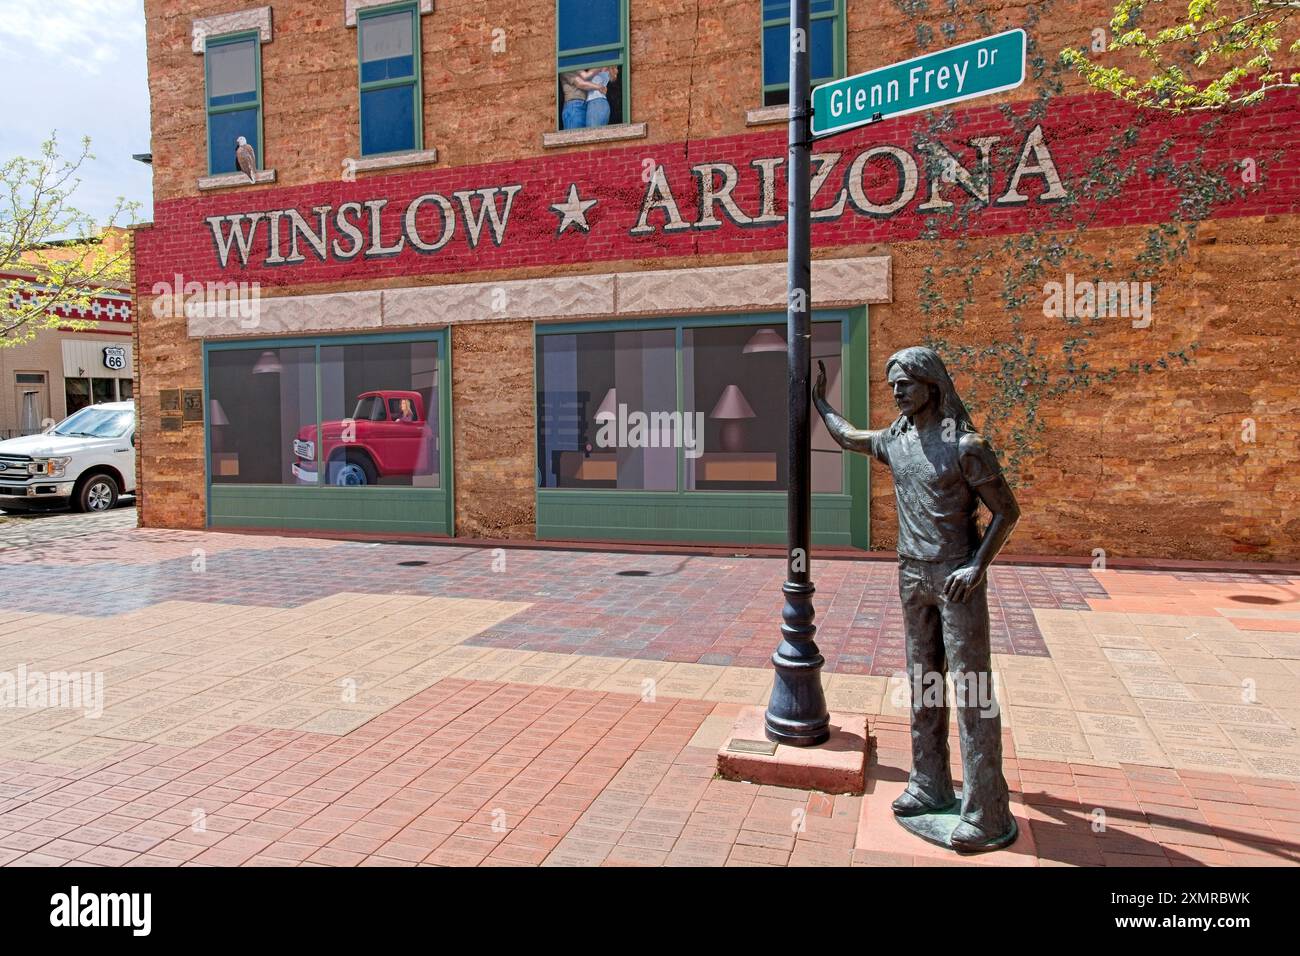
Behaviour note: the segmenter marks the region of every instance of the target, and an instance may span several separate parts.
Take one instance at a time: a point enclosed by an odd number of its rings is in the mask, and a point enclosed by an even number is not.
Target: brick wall
[[[155,226],[139,236],[143,509],[147,525],[202,526],[202,432],[158,433],[158,389],[201,384],[201,346],[185,337],[183,320],[151,315],[151,284],[181,272],[188,279],[257,280],[269,295],[782,260],[783,224],[737,226],[719,210],[719,227],[664,232],[665,214],[653,212],[649,234],[634,234],[650,168],[661,168],[687,224],[699,219],[696,164],[727,163],[738,169],[735,203],[751,217],[761,209],[761,179],[752,160],[784,156],[784,126],[746,127],[745,110],[760,106],[758,3],[632,2],[632,120],[647,122],[648,137],[626,144],[543,150],[542,134],[554,127],[554,4],[440,0],[423,22],[425,145],[440,152],[436,166],[341,179],[343,159],[357,156],[355,32],[343,26],[343,1],[274,3],[274,41],[263,46],[265,165],[277,169],[277,184],[201,194],[195,182],[206,173],[201,58],[190,51],[190,20],[236,9],[216,1],[146,0],[155,170]],[[1207,166],[1257,159],[1260,181],[1217,211],[1185,256],[1163,272],[1156,322],[1142,331],[1122,321],[1099,327],[1088,354],[1097,369],[1147,359],[1197,343],[1195,364],[1149,375],[1127,375],[1045,403],[1043,454],[1026,465],[1018,488],[1026,515],[1011,547],[1018,552],[1293,560],[1300,556],[1296,351],[1297,241],[1300,230],[1300,98],[1288,94],[1206,131],[1203,120],[1141,116],[1070,79],[1044,115],[1031,114],[1032,85],[962,110],[940,142],[972,167],[977,136],[994,135],[992,196],[1006,192],[1028,129],[1038,125],[1061,177],[1071,182],[1121,128],[1140,132],[1114,159],[1142,170],[1167,140],[1181,163],[1199,151]],[[920,141],[931,137],[922,118],[908,117],[824,141],[816,149],[842,155],[814,208],[833,205],[853,158],[883,142],[911,155],[919,171],[914,197],[887,216],[847,201],[843,214],[814,226],[815,256],[891,255],[895,301],[870,309],[873,426],[892,418],[881,366],[891,351],[916,342],[925,322],[918,292],[938,248],[950,265],[1020,236],[1057,228],[1043,176],[1024,177],[1025,204],[976,204],[958,245],[950,225],[938,240],[921,240],[930,185]],[[452,327],[456,510],[459,534],[526,538],[533,523],[532,330],[528,322]],[[403,236],[399,210],[429,192],[448,197],[458,217],[451,239],[433,255],[406,248],[396,256],[266,265],[266,224],[247,266],[218,260],[208,217],[389,199],[380,238],[389,245]],[[1139,174],[1119,197],[1081,195],[1072,222],[1088,222],[1083,249],[1127,267],[1141,250],[1150,225],[1168,220],[1173,193]],[[893,5],[848,1],[848,63],[851,73],[917,53],[916,20]],[[1084,0],[1034,6],[1029,33],[1046,57],[1108,22],[1108,3]],[[488,234],[472,247],[455,192],[518,185],[501,243]],[[977,345],[1007,335],[994,257],[976,280],[978,303],[952,341]],[[571,183],[598,202],[589,216],[590,231],[559,234],[553,210]],[[895,164],[881,156],[861,167],[862,196],[884,204],[901,189]],[[893,544],[894,517],[890,482],[877,468],[871,512],[876,547]],[[959,40],[1025,23],[1027,7],[989,3],[990,29],[960,34]],[[1060,348],[1064,323],[1031,315],[1026,329],[1045,349]],[[1245,417],[1258,423],[1255,443],[1239,440]],[[431,235],[440,224],[427,206],[419,228]],[[505,29],[506,52],[490,50],[496,27]],[[779,168],[774,183],[780,209],[786,188]],[[944,198],[964,199],[958,186],[944,184]],[[958,295],[959,278],[943,280],[945,294]],[[938,32],[939,13],[919,19]],[[1013,103],[1017,123],[998,104]]]
[[[206,526],[206,507],[203,428],[191,423],[178,432],[161,430],[160,390],[203,386],[202,347],[200,341],[186,337],[185,316],[172,314],[171,308],[155,307],[155,297],[144,293],[149,284],[137,284],[136,306],[137,424],[137,510],[141,526],[200,529]],[[137,249],[154,239],[153,228],[146,226],[137,231]]]
[[[1188,256],[1162,286],[1150,329],[1135,329],[1123,318],[1103,326],[1088,352],[1095,367],[1126,366],[1137,355],[1154,356],[1197,342],[1194,364],[1152,374],[1125,375],[1047,404],[1041,455],[1026,467],[1016,490],[1025,514],[1010,547],[1018,553],[1090,555],[1098,547],[1111,555],[1230,560],[1293,559],[1300,555],[1300,379],[1295,360],[1300,216],[1227,219],[1204,225]],[[933,250],[921,243],[893,244],[895,303],[871,308],[873,427],[890,422],[892,405],[881,366],[890,353],[912,343],[920,309],[901,290],[917,288],[920,270],[933,262]],[[873,472],[872,533],[875,546],[892,545],[896,527],[891,484],[883,468]],[[992,309],[971,315],[958,341],[977,345],[1003,328],[1001,314]],[[1135,248],[1145,230],[1097,230],[1088,237],[1097,250]],[[1064,333],[1060,320],[1040,317],[1027,330],[1049,351]],[[1255,421],[1255,442],[1242,441],[1242,422]],[[996,301],[989,282],[985,301]]]
[[[535,520],[535,473],[533,331],[530,323],[514,322],[459,326],[452,328],[452,382],[456,534],[467,537],[532,538]]]

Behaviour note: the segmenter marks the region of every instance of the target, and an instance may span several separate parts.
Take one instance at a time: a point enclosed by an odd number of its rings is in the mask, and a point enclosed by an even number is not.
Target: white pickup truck
[[[80,511],[107,511],[113,507],[121,494],[135,494],[135,403],[128,401],[87,406],[43,433],[0,441],[0,510],[28,510],[43,506],[70,504]]]

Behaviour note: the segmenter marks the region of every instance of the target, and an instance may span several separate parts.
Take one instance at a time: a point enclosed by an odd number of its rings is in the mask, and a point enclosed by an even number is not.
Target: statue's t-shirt
[[[973,554],[981,541],[976,516],[979,500],[974,488],[1001,478],[1001,469],[993,449],[981,435],[960,431],[958,441],[946,441],[938,429],[922,438],[910,423],[895,435],[892,428],[872,433],[871,456],[890,467],[894,480],[898,519],[898,555],[933,562],[963,559]]]

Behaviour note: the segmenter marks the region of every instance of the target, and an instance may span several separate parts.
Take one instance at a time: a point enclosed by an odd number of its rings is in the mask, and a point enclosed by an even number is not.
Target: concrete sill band
[[[478,322],[603,320],[655,316],[786,310],[786,263],[777,262],[736,266],[655,270],[520,280],[435,285],[303,295],[269,296],[256,300],[254,315],[191,315],[186,320],[190,338],[243,337],[337,331],[388,330]],[[851,307],[892,301],[891,259],[887,256],[813,260],[812,269],[813,304],[818,308]]]
[[[549,132],[543,134],[543,148],[555,148],[596,143],[642,138],[647,137],[648,129],[646,123],[627,124]]]
[[[229,173],[200,178],[197,183],[198,190],[212,190],[272,183],[276,181],[276,171],[272,169],[255,171],[256,178],[255,182],[250,181],[248,176],[242,172]]]

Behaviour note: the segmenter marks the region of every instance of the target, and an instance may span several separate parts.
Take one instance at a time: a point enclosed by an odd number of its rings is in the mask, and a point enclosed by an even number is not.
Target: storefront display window
[[[538,345],[538,406],[539,486],[554,488],[609,488],[651,490],[675,490],[677,486],[677,445],[694,440],[676,410],[675,330],[643,330],[541,336]]]
[[[212,527],[261,527],[445,535],[454,533],[454,500],[451,486],[450,377],[446,359],[447,331],[212,343],[206,345],[206,427],[209,450],[208,521]]]
[[[323,464],[326,483],[333,485],[393,485],[439,488],[438,347],[436,341],[328,346],[320,349],[322,419],[319,455],[314,425],[299,432],[306,445],[299,448],[299,475],[304,481],[314,482],[317,455]]]
[[[787,488],[788,462],[786,328],[777,324],[684,329],[683,338],[684,409],[705,425],[702,454],[686,459],[686,489],[704,491],[783,491]],[[842,489],[842,458],[840,450],[823,428],[813,436],[813,492],[838,494]],[[813,361],[822,360],[828,369],[828,394],[833,404],[839,402],[841,331],[840,323],[814,323]]]
[[[133,381],[128,379],[70,377],[65,379],[65,408],[68,415],[89,405],[124,400],[131,400],[133,396]]]
[[[294,443],[304,422],[315,423],[316,387],[314,348],[307,347],[218,351],[209,356],[208,375],[210,442],[210,472],[213,483],[296,484]]]
[[[682,328],[551,333],[540,334],[537,346],[538,488],[711,492],[780,492],[787,484],[786,347],[784,323],[703,325],[683,324]],[[843,491],[843,453],[817,421],[813,437],[813,491],[837,495]],[[813,356],[826,362],[831,402],[840,402],[841,322],[825,321],[814,323]]]
[[[91,404],[91,388],[89,379],[79,378],[67,378],[65,382],[65,404],[66,414],[71,414]]]

